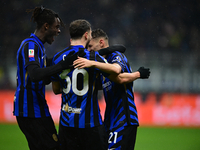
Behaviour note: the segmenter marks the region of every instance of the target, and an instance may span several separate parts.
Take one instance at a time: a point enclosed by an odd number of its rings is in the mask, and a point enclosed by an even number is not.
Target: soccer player
[[[108,149],[132,150],[134,149],[135,142],[136,138],[137,128],[139,124],[137,111],[136,106],[134,101],[133,86],[133,81],[139,78],[148,78],[150,74],[149,68],[140,67],[138,71],[133,73],[132,72],[127,59],[124,54],[118,52],[114,52],[110,54],[104,56],[110,64],[111,63],[117,67],[119,67],[121,72],[125,72],[120,74],[114,80],[114,76],[112,75],[108,77],[102,77],[102,85],[104,93],[106,104],[105,118],[104,122],[106,130],[109,134],[108,143],[109,144]],[[105,48],[109,46],[108,41],[108,37],[106,33],[100,29],[92,31],[92,38],[88,46],[88,51],[97,51],[100,49]],[[101,63],[97,63],[93,61],[89,61],[83,58],[78,58],[74,63],[75,68],[94,67],[101,69]],[[109,80],[110,77],[113,81]]]
[[[59,149],[59,144],[58,140],[57,133],[54,123],[50,114],[48,106],[45,99],[45,83],[49,80],[44,80],[51,77],[50,76],[68,67],[70,63],[70,59],[66,59],[58,64],[50,67],[46,67],[46,56],[45,52],[44,43],[52,44],[54,40],[54,36],[57,36],[60,32],[60,26],[64,24],[58,14],[51,10],[41,6],[29,11],[32,12],[32,17],[33,21],[37,23],[37,26],[34,33],[31,34],[30,37],[23,40],[18,50],[17,55],[17,87],[14,98],[14,109],[13,113],[16,117],[17,122],[21,130],[27,139],[29,148],[33,150],[52,150]]]
[[[99,75],[99,70],[95,68],[77,69],[79,68],[74,69],[72,65],[72,68],[65,70],[57,75],[53,80],[56,80],[52,84],[53,90],[56,95],[62,92],[62,99],[60,119],[59,128],[59,136],[61,144],[61,149],[64,150],[107,150],[107,136],[102,120],[98,103],[97,95],[98,90],[97,88],[99,83],[96,82]],[[107,67],[103,66],[105,70],[108,73],[118,74],[120,72],[114,67],[110,67],[111,64],[106,64],[104,58],[100,56],[98,52],[90,52],[85,48],[91,39],[91,25],[87,20],[79,19],[70,23],[69,30],[71,38],[71,45],[65,49],[57,53],[53,58],[52,64],[56,64],[63,60],[69,53],[73,53],[91,60],[103,62]]]

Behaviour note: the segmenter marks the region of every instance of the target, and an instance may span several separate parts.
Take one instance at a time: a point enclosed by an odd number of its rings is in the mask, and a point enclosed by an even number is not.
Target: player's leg
[[[107,142],[107,134],[105,130],[105,128],[102,124],[101,126],[91,128],[87,128],[83,129],[81,133],[80,134],[82,144],[85,148],[87,150],[107,150],[108,147]]]
[[[117,150],[133,150],[134,148],[136,136],[137,130],[137,126],[125,126],[127,127],[121,126],[123,127],[116,128],[110,131],[108,131],[109,136],[108,141],[108,150],[114,149]]]
[[[42,117],[44,118],[40,118],[36,120],[38,121],[35,126],[38,125],[39,130],[38,131],[41,136],[39,138],[40,141],[42,141],[42,144],[45,150],[59,150],[60,148],[60,143],[58,138],[57,131],[55,127],[55,125],[52,118],[50,117]]]
[[[28,142],[28,143],[30,150],[42,150],[40,149],[49,150],[55,150],[59,149],[59,144],[57,136],[57,132],[54,125],[53,121],[51,117],[39,118],[32,118],[20,117],[16,117],[17,119],[18,124],[21,130],[24,134]]]
[[[121,150],[134,150],[136,138],[137,132],[137,128],[138,126],[133,125],[131,126],[126,126],[124,130],[124,134],[122,140]]]
[[[28,144],[30,150],[35,149],[35,150],[39,149],[39,145],[41,145],[39,140],[36,138],[37,139],[33,138],[37,136],[36,135],[34,131],[31,126],[32,126],[31,123],[31,121],[29,121],[29,118],[21,117],[16,117],[17,122],[19,127],[25,136],[27,140]]]
[[[80,141],[80,140],[77,134],[79,133],[79,128],[75,128],[63,126],[64,125],[59,124],[59,134],[60,144],[61,144],[60,146],[61,150],[82,150],[83,148],[82,146],[81,148]],[[84,137],[84,135],[81,136]]]

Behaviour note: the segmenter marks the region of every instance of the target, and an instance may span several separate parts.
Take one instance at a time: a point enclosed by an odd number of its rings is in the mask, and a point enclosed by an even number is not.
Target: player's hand
[[[92,61],[85,58],[79,57],[78,56],[78,60],[77,58],[73,63],[74,68],[79,68],[79,69],[92,67]]]
[[[140,75],[141,80],[142,79],[146,79],[149,78],[150,74],[150,69],[148,68],[141,67],[136,71],[139,71]]]
[[[107,55],[112,53],[116,51],[118,51],[122,53],[124,53],[126,49],[127,48],[123,45],[118,44],[114,45],[113,45],[106,48],[101,49],[98,51],[100,55],[103,55],[101,56],[106,55]]]
[[[71,51],[73,52],[70,52],[67,56],[63,55],[63,60],[60,62],[63,69],[67,69],[71,67],[73,67],[73,61],[77,59],[77,55],[79,54],[74,52],[76,51]]]
[[[52,82],[50,78],[51,77],[46,77],[43,81],[44,85],[48,85]]]
[[[86,55],[85,50],[86,49],[81,49],[83,48],[79,49],[78,54],[79,57],[84,57]]]

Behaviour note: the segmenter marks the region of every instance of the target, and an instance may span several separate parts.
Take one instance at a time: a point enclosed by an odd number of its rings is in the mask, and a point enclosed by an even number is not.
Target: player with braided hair
[[[78,57],[71,53],[63,60],[59,63],[53,66],[46,66],[48,60],[45,53],[44,43],[52,44],[54,40],[54,37],[59,35],[60,31],[60,25],[65,26],[64,25],[59,15],[50,9],[45,8],[42,6],[31,10],[26,11],[32,13],[31,21],[32,19],[37,25],[34,33],[31,34],[30,37],[23,40],[17,52],[17,87],[14,98],[14,109],[13,113],[21,130],[27,139],[29,148],[36,150],[55,150],[59,149],[59,144],[56,129],[47,104],[45,98],[45,89],[46,79],[50,78],[50,76],[63,70],[67,68],[72,63],[70,58]]]

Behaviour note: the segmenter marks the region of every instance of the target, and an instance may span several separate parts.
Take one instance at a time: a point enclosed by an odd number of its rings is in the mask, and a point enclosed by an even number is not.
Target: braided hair
[[[35,9],[29,9],[25,11],[29,13],[32,12],[31,22],[32,20],[34,20],[32,21],[37,23],[37,29],[40,29],[44,23],[49,23],[47,24],[52,25],[54,23],[55,19],[56,18],[54,17],[59,18],[62,28],[63,26],[64,28],[64,24],[62,20],[57,13],[56,14],[53,10],[45,8],[43,6],[39,7],[35,7]]]

